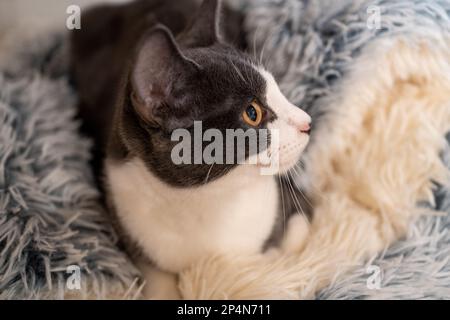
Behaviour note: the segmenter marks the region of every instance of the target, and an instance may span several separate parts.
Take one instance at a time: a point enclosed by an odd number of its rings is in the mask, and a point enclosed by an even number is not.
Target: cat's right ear
[[[214,43],[222,41],[222,36],[220,28],[221,22],[221,11],[222,5],[221,0],[203,0],[198,12],[194,19],[184,32],[179,37],[183,45],[187,47],[207,47],[213,45]]]
[[[167,105],[168,96],[170,96],[173,83],[177,80],[180,75],[186,72],[192,72],[199,68],[195,62],[185,57],[180,50],[170,30],[164,26],[158,25],[144,35],[138,46],[131,72],[131,100],[135,110],[142,119],[149,124],[158,127],[162,125],[161,115],[170,112],[170,110],[164,110],[171,107]]]

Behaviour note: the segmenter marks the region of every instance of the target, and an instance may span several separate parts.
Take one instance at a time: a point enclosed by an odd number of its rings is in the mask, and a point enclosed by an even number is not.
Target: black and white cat
[[[119,6],[105,6],[94,9],[84,15],[82,29],[73,34],[72,45],[73,73],[81,98],[81,114],[89,131],[96,137],[98,145],[103,148],[105,183],[106,193],[124,236],[140,253],[139,263],[148,282],[146,293],[149,298],[176,298],[177,294],[174,275],[202,258],[222,253],[251,254],[262,252],[284,218],[297,212],[294,198],[282,195],[284,186],[278,178],[296,165],[309,139],[310,117],[298,107],[291,104],[281,92],[272,75],[244,52],[231,45],[229,39],[240,37],[227,26],[242,21],[226,9],[222,23],[220,0],[205,0],[192,20],[188,18],[196,7],[194,1],[165,1],[150,0]],[[201,121],[204,130],[214,128],[225,134],[228,129],[249,129],[266,130],[269,134],[258,134],[258,140],[266,139],[267,146],[272,146],[275,130],[280,140],[275,149],[260,149],[255,153],[245,152],[246,159],[255,158],[254,165],[237,163],[219,164],[175,164],[171,157],[175,143],[171,137],[173,131],[181,128],[193,132],[194,121]],[[258,155],[269,152],[279,160],[276,175],[262,175],[260,169],[268,165],[258,162]]]

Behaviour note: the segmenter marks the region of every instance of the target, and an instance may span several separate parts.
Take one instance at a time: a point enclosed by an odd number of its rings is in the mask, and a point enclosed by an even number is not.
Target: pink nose
[[[311,125],[310,122],[306,122],[302,124],[299,127],[300,132],[307,134],[309,134],[311,129]]]
[[[309,134],[311,129],[311,122],[312,120],[310,116],[300,108],[295,107],[291,109],[291,113],[288,122],[292,125],[297,129],[300,133]]]

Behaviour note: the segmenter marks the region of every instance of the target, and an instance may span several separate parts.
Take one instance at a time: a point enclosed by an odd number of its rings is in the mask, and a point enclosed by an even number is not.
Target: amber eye
[[[261,106],[255,101],[253,101],[250,105],[249,104],[243,113],[243,118],[246,123],[250,125],[255,127],[259,125],[260,125],[261,122],[263,117],[263,112]]]

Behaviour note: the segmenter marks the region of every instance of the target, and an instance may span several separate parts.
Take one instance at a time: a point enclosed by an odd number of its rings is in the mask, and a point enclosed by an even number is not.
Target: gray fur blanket
[[[334,1],[258,0],[253,2],[247,18],[247,27],[251,32],[255,52],[266,60],[270,70],[276,74],[282,88],[293,102],[306,107],[316,121],[322,115],[327,114],[328,108],[316,102],[325,96],[333,95],[333,89],[343,78],[363,49],[379,38],[393,38],[399,35],[407,34],[413,37],[441,32],[450,33],[450,0],[418,0]],[[424,217],[411,226],[407,237],[375,257],[366,264],[356,268],[345,276],[336,278],[332,285],[322,290],[317,297],[321,299],[450,299],[450,218],[448,214],[440,217]],[[445,213],[450,213],[450,188],[441,186],[435,194],[435,204],[425,204]],[[369,18],[378,9],[380,14],[380,27],[370,28],[370,23],[377,22]],[[450,167],[450,147],[442,152],[442,160]],[[370,282],[378,272],[381,283],[378,287],[371,286]]]
[[[79,124],[74,118],[76,111],[76,98],[68,83],[63,38],[49,35],[17,54],[0,75],[0,253],[0,298],[18,299],[23,298],[61,298],[86,294],[100,298],[110,296],[112,292],[126,292],[138,274],[123,252],[116,247],[115,235],[99,201],[99,192],[95,188],[89,163],[91,142],[81,137],[78,131]],[[78,267],[80,284],[76,284],[78,273]],[[86,290],[89,283],[90,290]]]
[[[80,137],[79,124],[74,118],[76,102],[67,74],[66,38],[59,35],[44,35],[10,57],[0,70],[0,299],[89,297],[93,298],[136,298],[139,291],[138,282],[139,273],[118,246],[116,236],[99,202],[99,192],[94,186],[91,170],[88,166],[90,141]],[[355,1],[260,0],[256,1],[233,0],[235,4],[247,12],[246,25],[249,42],[256,55],[260,56],[280,81],[282,89],[292,101],[306,107],[316,119],[327,114],[327,109],[315,104],[319,99],[331,95],[363,48],[376,39],[394,37],[399,33],[450,32],[450,4],[449,0]],[[450,298],[450,215],[421,217],[409,229],[408,235],[363,265],[355,267],[353,271],[337,277],[331,285],[318,292],[319,299],[397,299]],[[440,185],[434,195],[435,202],[420,204],[450,214],[450,189]],[[367,27],[368,8],[381,8],[381,27],[374,30]],[[442,160],[450,167],[450,147],[442,152]],[[381,282],[372,286],[375,275]]]

